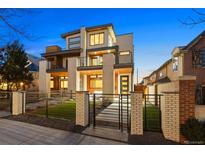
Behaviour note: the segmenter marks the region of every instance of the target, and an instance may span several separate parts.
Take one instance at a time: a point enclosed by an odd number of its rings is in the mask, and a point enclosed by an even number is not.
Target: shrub
[[[182,135],[188,139],[190,141],[205,141],[205,125],[200,122],[196,119],[195,118],[191,118],[187,120],[186,123],[181,126],[181,131]]]

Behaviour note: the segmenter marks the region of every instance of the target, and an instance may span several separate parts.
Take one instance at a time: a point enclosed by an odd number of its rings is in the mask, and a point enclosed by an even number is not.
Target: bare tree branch
[[[191,28],[192,28],[197,25],[205,23],[205,13],[203,13],[195,9],[192,9],[192,10],[197,17],[188,16],[188,19],[184,20],[178,19],[178,21],[182,24]]]
[[[14,9],[0,8],[0,27],[2,27],[13,32],[16,36],[21,36],[31,41],[38,39],[40,38],[36,37],[30,33],[29,32],[27,22],[26,24],[22,24],[22,22],[18,23],[20,24],[18,25],[14,22],[19,21],[20,21],[21,18],[27,15],[33,15],[31,14],[35,12],[34,11],[30,9]],[[4,31],[2,33],[0,30],[0,37],[2,40],[2,36],[4,36],[5,36]],[[8,36],[9,38],[9,35]],[[3,37],[4,38],[6,37]]]

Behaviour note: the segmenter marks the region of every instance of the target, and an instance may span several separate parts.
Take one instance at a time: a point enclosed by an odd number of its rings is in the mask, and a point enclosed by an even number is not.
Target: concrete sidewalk
[[[114,145],[125,144],[123,143],[99,138],[95,137],[88,136],[76,133],[61,130],[35,125],[30,124],[26,123],[9,120],[0,118],[0,144],[7,144],[11,145],[24,144],[33,145],[31,144],[37,145],[41,144],[48,145],[96,145]]]

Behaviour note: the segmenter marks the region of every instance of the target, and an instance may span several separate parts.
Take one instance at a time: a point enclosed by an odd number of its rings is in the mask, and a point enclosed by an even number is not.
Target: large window
[[[91,34],[90,37],[90,44],[91,46],[96,45],[104,44],[104,33],[100,33],[96,34]]]
[[[103,65],[103,60],[102,56],[93,56],[91,57],[90,58],[90,66],[96,66]]]
[[[68,77],[60,77],[60,85],[61,89],[67,89],[68,87]]]
[[[72,49],[73,48],[80,48],[80,37],[76,37],[72,38],[69,38],[68,41],[68,48]]]
[[[102,75],[90,75],[90,88],[95,89],[101,89],[102,87]]]

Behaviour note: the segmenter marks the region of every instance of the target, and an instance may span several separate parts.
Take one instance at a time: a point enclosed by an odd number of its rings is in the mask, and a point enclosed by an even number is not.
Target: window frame
[[[68,38],[68,47],[69,49],[73,49],[80,48],[80,44],[81,40],[80,36],[76,36],[78,37],[74,37]],[[79,41],[76,41],[70,42],[71,39],[77,39],[75,38],[79,38]],[[69,47],[72,45],[79,45],[76,47]]]
[[[100,76],[99,78],[99,75],[90,75],[89,78],[89,88],[92,89],[102,89],[103,85],[102,84],[102,77]],[[92,85],[92,81],[98,81],[96,80],[101,81],[101,87],[93,86]],[[91,78],[91,76],[92,76],[92,77]],[[94,76],[95,76],[95,77],[94,78]],[[96,84],[95,83],[95,85],[96,85]]]
[[[173,72],[177,72],[179,68],[179,57],[174,57],[172,59],[172,70]],[[174,67],[175,64],[175,69]],[[175,59],[177,58],[177,60]],[[177,62],[177,65],[176,63]]]
[[[105,41],[105,33],[103,32],[99,32],[101,33],[94,33],[89,35],[89,45],[92,46],[99,45],[103,45]],[[102,44],[101,42],[100,44],[100,35],[103,34]],[[98,39],[99,43],[96,43],[96,37],[94,36],[99,35],[98,37],[99,41]],[[94,44],[91,44],[92,40],[91,42],[92,35],[94,38]]]
[[[201,67],[204,68],[205,68],[205,49],[201,50]]]

